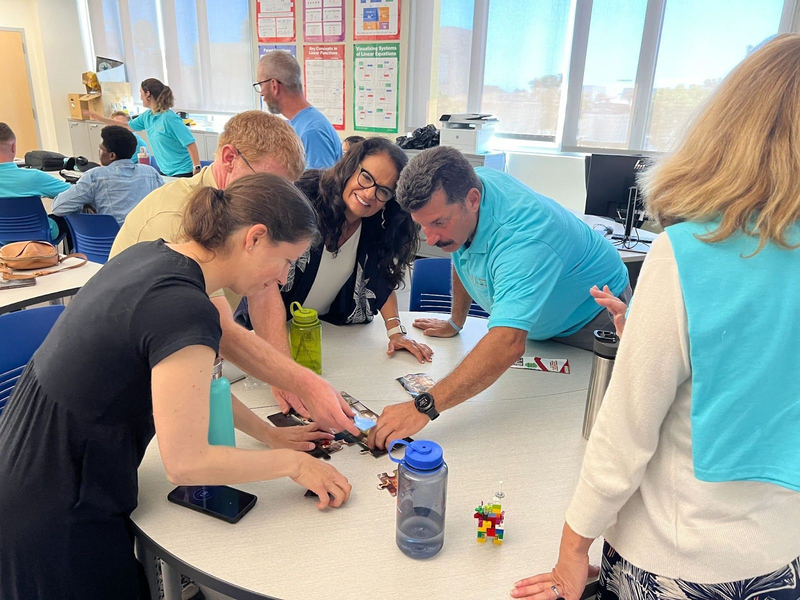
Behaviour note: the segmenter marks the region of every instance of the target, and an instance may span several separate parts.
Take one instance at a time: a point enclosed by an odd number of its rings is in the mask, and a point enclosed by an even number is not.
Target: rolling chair
[[[63,233],[55,240],[51,240],[49,222],[40,196],[35,196],[15,198],[0,198],[0,245],[21,241],[49,241],[56,247],[64,237]]]
[[[77,213],[64,216],[72,238],[73,252],[85,254],[88,260],[104,265],[108,260],[109,254],[115,238],[120,228],[114,216],[103,214],[91,214]]]
[[[59,305],[23,310],[0,315],[0,339],[5,341],[0,346],[0,416],[11,393],[29,360],[47,336],[57,319],[64,310],[64,306]]]
[[[415,261],[413,267],[410,296],[410,311],[451,313],[451,260],[447,258],[422,258]],[[488,318],[489,314],[477,304],[473,302],[468,312],[468,316]]]

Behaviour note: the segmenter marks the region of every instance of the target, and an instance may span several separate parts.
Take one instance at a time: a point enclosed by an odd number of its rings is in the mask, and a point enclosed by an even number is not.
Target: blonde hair
[[[664,226],[684,221],[705,222],[721,219],[720,226],[701,240],[711,243],[723,241],[738,232],[759,237],[758,253],[769,241],[787,250],[797,248],[786,240],[787,229],[800,219],[800,35],[781,35],[765,44],[742,61],[725,79],[704,105],[678,147],[641,178],[648,211]]]
[[[270,159],[282,167],[291,180],[298,180],[305,168],[305,152],[301,141],[288,122],[281,118],[259,110],[252,110],[237,114],[228,121],[219,137],[216,155],[218,158],[221,147],[232,144],[248,161]]]
[[[124,117],[125,117],[127,121],[130,121],[131,119],[130,115],[126,112],[122,110],[117,110],[113,112],[112,112],[110,116],[112,119],[119,116]]]

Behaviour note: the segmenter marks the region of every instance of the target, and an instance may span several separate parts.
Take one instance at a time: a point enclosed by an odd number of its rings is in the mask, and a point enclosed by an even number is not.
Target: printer
[[[461,113],[457,114],[443,114],[440,119],[441,128],[440,135],[440,145],[454,147],[466,154],[485,154],[489,152],[488,146],[494,132],[498,119],[488,114]]]

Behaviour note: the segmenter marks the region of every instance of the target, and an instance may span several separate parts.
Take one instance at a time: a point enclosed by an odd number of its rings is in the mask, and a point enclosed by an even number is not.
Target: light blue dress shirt
[[[341,142],[334,128],[325,116],[316,108],[310,106],[299,113],[289,122],[301,140],[306,154],[306,169],[326,169],[332,167],[343,155]]]
[[[55,198],[52,207],[52,214],[59,216],[82,212],[84,205],[91,205],[97,213],[112,215],[121,226],[128,213],[148,194],[165,183],[156,170],[147,165],[133,164],[130,159],[119,159],[107,166],[95,168],[85,172],[75,185]]]
[[[177,114],[170,110],[154,113],[148,109],[130,121],[129,126],[134,131],[145,130],[159,169],[163,174],[171,176],[193,172],[193,162],[186,147],[196,142],[193,135]]]
[[[614,295],[620,295],[628,286],[628,273],[617,251],[609,241],[551,199],[536,193],[509,175],[491,168],[479,167],[476,171],[483,187],[477,228],[471,244],[463,246],[451,256],[455,270],[473,300],[490,313],[488,328],[500,326],[528,331],[528,339],[541,340],[571,335],[590,322],[603,308],[596,304],[588,289],[608,285]]]

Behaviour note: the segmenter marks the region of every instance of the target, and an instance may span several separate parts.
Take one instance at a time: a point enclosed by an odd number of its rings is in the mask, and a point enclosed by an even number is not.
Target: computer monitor
[[[629,238],[633,227],[641,227],[645,217],[644,208],[636,177],[650,166],[650,158],[642,156],[594,154],[587,156],[586,167],[586,186],[587,192],[585,210],[584,214],[607,217],[625,225],[625,239]]]

